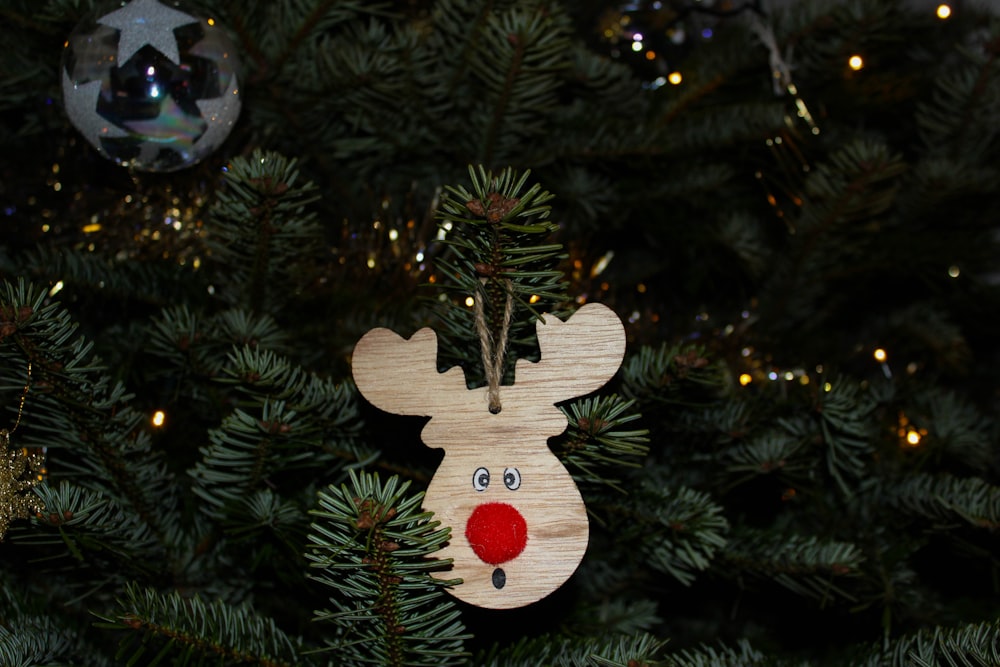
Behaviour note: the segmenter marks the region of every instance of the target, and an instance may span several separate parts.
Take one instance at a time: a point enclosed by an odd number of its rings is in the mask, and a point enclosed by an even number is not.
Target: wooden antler
[[[590,303],[582,307],[564,322],[550,315],[538,320],[536,327],[541,359],[535,363],[519,360],[516,367],[514,390],[521,386],[530,389],[534,400],[556,403],[592,392],[605,384],[617,371],[624,357],[626,342],[624,327],[616,314],[608,307],[598,303]]]
[[[436,368],[437,338],[433,330],[426,328],[419,330],[409,339],[405,339],[388,329],[378,328],[367,332],[355,346],[352,362],[353,376],[358,389],[367,400],[380,409],[396,414],[420,416],[433,416],[435,410],[467,401],[467,389],[463,371],[458,366],[440,374]]]

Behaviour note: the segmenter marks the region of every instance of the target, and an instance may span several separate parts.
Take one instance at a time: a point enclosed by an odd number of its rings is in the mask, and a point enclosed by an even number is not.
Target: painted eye
[[[472,482],[476,491],[481,492],[485,490],[488,486],[490,481],[490,472],[484,467],[480,467],[474,473]]]
[[[504,472],[504,483],[507,488],[513,491],[518,489],[521,483],[521,476],[517,468],[506,468]]]

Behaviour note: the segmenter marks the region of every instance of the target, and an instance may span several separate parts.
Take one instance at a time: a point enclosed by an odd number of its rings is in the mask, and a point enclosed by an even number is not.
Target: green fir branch
[[[814,599],[824,605],[836,600],[856,601],[856,595],[847,586],[850,580],[860,577],[864,554],[856,545],[848,542],[821,539],[814,536],[798,535],[784,535],[744,528],[734,533],[719,555],[716,571],[724,576],[771,581],[803,597]]]
[[[893,506],[906,514],[935,521],[935,529],[953,528],[956,521],[988,531],[996,531],[1000,524],[1000,487],[991,484],[980,478],[961,478],[946,474],[914,473],[904,479],[898,480],[892,489],[891,500]]]
[[[0,353],[8,364],[26,367],[30,361],[33,367],[31,414],[34,423],[20,434],[22,446],[59,450],[61,467],[52,474],[72,476],[78,484],[102,493],[151,529],[164,545],[169,545],[179,526],[179,504],[172,475],[167,468],[164,452],[153,450],[150,436],[143,426],[145,418],[130,406],[131,397],[122,383],[112,382],[92,353],[92,344],[76,332],[77,326],[57,301],[47,301],[46,290],[19,280],[17,284],[4,283],[0,297],[0,319],[4,319],[4,331],[0,339]]]
[[[806,440],[782,429],[768,429],[761,432],[756,432],[725,452],[723,456],[726,463],[725,471],[731,476],[733,485],[742,484],[760,476],[775,475],[785,480],[797,482],[809,478],[816,462],[814,456],[803,455],[808,449]]]
[[[730,526],[720,506],[706,493],[685,487],[668,484],[665,474],[657,468],[646,467],[636,482],[625,504],[609,504],[608,513],[619,521],[616,542],[627,546],[630,559],[635,560],[636,567],[649,568],[667,574],[686,586],[693,583],[698,574],[709,568],[720,550],[726,546]]]
[[[688,343],[664,343],[658,346],[643,346],[626,358],[622,366],[622,392],[626,397],[639,401],[641,405],[663,409],[670,408],[674,409],[687,408],[715,403],[719,398],[722,391],[730,382],[721,364],[712,362],[702,346]]]
[[[947,65],[939,67],[935,73],[930,99],[920,100],[914,115],[922,139],[933,153],[949,156],[962,156],[964,162],[989,163],[988,157],[996,148],[1000,130],[1000,114],[995,106],[1000,93],[1000,78],[996,66],[996,54],[986,49],[976,49],[969,45],[961,44],[955,46],[950,58],[941,58]],[[1000,32],[1000,27],[994,25],[988,28],[989,36],[982,39],[996,39]]]
[[[874,449],[873,440],[876,425],[872,418],[876,404],[860,385],[848,378],[838,378],[825,383],[816,400],[817,419],[827,470],[845,495],[850,495],[853,482],[862,478],[871,461]],[[781,423],[796,435],[807,435],[799,432],[791,420],[785,420]]]
[[[112,663],[99,649],[86,634],[79,632],[71,611],[54,607],[44,587],[33,587],[33,583],[11,571],[5,572],[0,570],[0,665],[12,667],[32,667],[44,665],[60,665],[81,664],[75,661],[77,656],[86,655],[92,667],[109,667]]]
[[[212,231],[207,240],[220,282],[217,292],[226,301],[251,309],[279,310],[291,295],[302,289],[309,274],[306,262],[322,243],[322,230],[316,214],[309,206],[318,200],[315,184],[308,182],[299,185],[300,173],[297,162],[274,152],[255,151],[248,157],[236,157],[227,168],[225,180],[210,211]]]
[[[307,423],[283,402],[264,402],[258,415],[237,408],[218,428],[209,430],[209,445],[200,449],[203,458],[189,471],[194,481],[192,491],[204,501],[201,505],[202,510],[210,516],[221,518],[236,511],[235,504],[282,472],[308,468],[314,464],[314,459],[319,450],[318,443],[311,438],[302,438],[297,432],[310,429]]]
[[[551,194],[536,184],[528,186],[529,173],[506,169],[495,175],[482,167],[470,168],[471,191],[464,186],[449,186],[438,210],[439,226],[443,233],[446,250],[435,262],[437,280],[434,285],[443,292],[437,310],[441,318],[439,355],[442,364],[481,368],[480,342],[472,310],[463,303],[467,297],[483,300],[484,316],[494,340],[499,340],[508,294],[514,299],[509,334],[511,357],[537,357],[532,319],[519,314],[526,311],[536,318],[545,310],[559,316],[561,307],[568,302],[567,285],[557,264],[565,257],[562,245],[551,243],[550,237],[558,227],[549,220]]]
[[[150,576],[165,556],[164,547],[148,525],[141,522],[135,514],[100,492],[84,488],[68,481],[62,481],[57,486],[41,485],[35,489],[45,509],[33,520],[34,526],[31,531],[11,532],[14,543],[31,548],[35,554],[45,553],[46,563],[45,568],[57,571],[71,564],[89,569],[100,578],[116,579],[130,572],[137,576]]]
[[[609,635],[630,636],[653,632],[664,620],[658,608],[658,603],[652,599],[606,598],[594,604],[581,603],[574,612],[572,625],[574,632],[592,636]]]
[[[271,351],[244,346],[233,348],[216,384],[232,389],[231,403],[237,408],[216,427],[208,430],[209,445],[200,448],[202,458],[188,472],[194,480],[193,492],[204,501],[201,508],[209,517],[234,519],[246,516],[238,507],[253,493],[267,487],[299,497],[303,505],[308,502],[303,495],[312,492],[302,488],[297,475],[308,470],[326,471],[329,475],[346,465],[373,461],[378,454],[359,440],[361,424],[356,392],[349,385],[319,378]]]
[[[649,634],[640,632],[630,635],[618,635],[607,633],[591,637],[544,636],[529,638],[525,637],[510,645],[503,647],[495,646],[475,657],[474,664],[484,667],[535,667],[539,665],[550,667],[633,667],[637,665],[656,667],[663,664],[660,659],[665,642]]]
[[[951,628],[940,626],[922,630],[918,633],[893,640],[889,646],[874,650],[869,657],[856,663],[861,667],[992,667],[1000,663],[1000,619]]]
[[[185,597],[176,592],[164,593],[135,584],[128,584],[117,601],[117,611],[106,614],[96,614],[100,620],[95,625],[99,628],[121,634],[117,656],[130,664],[154,665],[168,659],[172,665],[259,665],[263,667],[294,667],[304,663],[300,641],[289,636],[278,627],[273,620],[260,616],[248,605],[230,605],[221,600],[207,602],[197,596]]]
[[[420,511],[423,493],[409,493],[410,484],[393,475],[383,483],[377,474],[349,472],[350,485],[329,486],[319,494],[319,508],[310,512],[315,518],[308,540],[307,557],[313,570],[309,576],[332,589],[329,601],[333,608],[318,612],[315,621],[332,624],[335,636],[326,640],[327,650],[334,651],[340,664],[427,665],[458,665],[468,656],[463,651],[463,640],[468,639],[458,609],[443,590],[460,582],[437,578],[450,561],[435,560],[434,555],[450,537],[450,530],[433,519],[431,513]]]
[[[37,282],[59,287],[76,298],[88,300],[96,295],[102,300],[133,304],[140,313],[139,307],[150,304],[157,305],[197,299],[205,292],[207,286],[200,281],[201,275],[189,266],[178,263],[175,258],[150,258],[139,261],[131,257],[112,257],[100,252],[81,254],[74,248],[37,246],[15,259],[19,275],[30,276]]]
[[[720,646],[701,645],[694,648],[683,649],[667,655],[663,667],[769,667],[778,665],[754,647],[747,640],[741,640],[734,646]]]
[[[476,153],[477,161],[487,165],[506,162],[517,147],[539,136],[545,126],[545,118],[556,106],[562,71],[567,65],[566,54],[569,50],[570,23],[560,5],[524,7],[514,6],[497,11],[487,18],[470,65],[471,72],[483,88],[482,104],[473,109],[468,121],[474,134],[481,142]]]
[[[0,623],[0,663],[6,667],[32,667],[47,665],[78,664],[73,662],[76,655],[88,655],[92,658],[91,667],[103,667],[112,665],[94,647],[85,645],[80,640],[80,635],[72,628],[60,625],[49,615],[35,615],[33,616],[19,616],[16,629]]]
[[[559,407],[568,419],[568,427],[564,434],[550,441],[550,446],[579,484],[605,485],[622,493],[626,492],[619,477],[622,467],[638,467],[648,452],[648,429],[626,429],[626,425],[643,417],[634,410],[635,402],[613,394],[579,399]]]

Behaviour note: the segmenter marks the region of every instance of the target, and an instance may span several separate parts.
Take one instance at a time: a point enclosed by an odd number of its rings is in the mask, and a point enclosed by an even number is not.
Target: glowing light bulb
[[[848,64],[851,69],[856,71],[861,70],[864,66],[864,61],[860,55],[853,55],[848,59]]]
[[[741,386],[745,386],[749,385],[752,381],[752,377],[749,373],[744,373],[739,376],[739,382]]]
[[[921,439],[921,435],[918,431],[911,429],[906,434],[906,441],[908,445],[916,447],[920,443]]]
[[[674,85],[678,85],[682,82],[683,78],[679,71],[674,71],[669,74],[667,78],[670,83]]]
[[[881,362],[885,362],[887,358],[887,354],[885,350],[881,348],[876,348],[873,353],[874,360]]]
[[[936,12],[936,16],[940,19],[944,20],[950,17],[952,12],[951,7],[947,4],[942,3],[937,7]]]
[[[165,412],[162,410],[156,410],[151,418],[151,422],[153,426],[158,428],[163,426],[165,422]]]
[[[474,297],[470,296],[465,299],[465,306],[470,307],[474,306],[475,302]]]

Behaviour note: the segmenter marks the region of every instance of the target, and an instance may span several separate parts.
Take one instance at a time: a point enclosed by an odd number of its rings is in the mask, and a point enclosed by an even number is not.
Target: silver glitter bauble
[[[71,122],[101,154],[118,163],[146,171],[167,172],[193,165],[215,151],[229,134],[240,113],[239,63],[232,41],[213,19],[202,19],[177,8],[177,3],[152,0],[136,0],[84,19],[71,34],[65,46],[61,71],[64,107]]]

